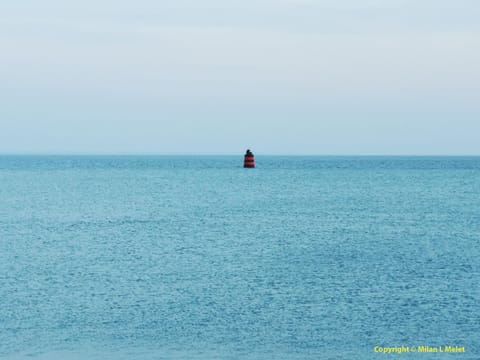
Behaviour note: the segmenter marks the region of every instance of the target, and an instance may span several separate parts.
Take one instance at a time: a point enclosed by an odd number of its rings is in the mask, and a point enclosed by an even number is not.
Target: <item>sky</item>
[[[0,3],[0,153],[17,154],[239,154],[250,148],[257,154],[396,155],[480,155],[480,0],[289,0],[85,0],[73,2],[62,0],[5,0]]]

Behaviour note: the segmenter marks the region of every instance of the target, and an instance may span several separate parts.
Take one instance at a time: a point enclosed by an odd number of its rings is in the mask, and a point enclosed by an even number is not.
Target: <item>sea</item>
[[[480,359],[480,157],[298,156],[256,156],[256,169],[243,169],[243,155],[229,156],[0,156],[0,360],[97,359],[248,359]],[[459,351],[453,354],[446,352],[448,345]]]

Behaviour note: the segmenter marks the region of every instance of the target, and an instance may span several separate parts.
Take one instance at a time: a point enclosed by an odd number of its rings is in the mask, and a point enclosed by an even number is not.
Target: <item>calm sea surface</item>
[[[11,359],[372,359],[393,357],[375,353],[374,346],[465,346],[465,354],[402,354],[395,358],[480,359],[480,157],[257,157],[257,169],[242,169],[243,157],[62,157],[32,157],[4,156],[0,158],[0,358]]]

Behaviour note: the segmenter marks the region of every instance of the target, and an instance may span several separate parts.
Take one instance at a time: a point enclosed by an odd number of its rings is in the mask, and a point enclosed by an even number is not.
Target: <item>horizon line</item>
[[[0,156],[70,156],[74,157],[87,156],[112,156],[110,157],[119,156],[146,156],[144,157],[153,156],[243,156],[243,153],[99,153],[71,153],[67,152],[63,153],[32,153],[28,152],[22,153],[9,152],[3,153],[0,152]],[[383,153],[361,154],[353,154],[345,153],[333,154],[325,153],[321,154],[317,153],[259,153],[253,153],[257,156],[294,156],[299,157],[303,156],[332,157],[480,157],[480,154],[442,154],[438,153],[426,154],[393,154]]]

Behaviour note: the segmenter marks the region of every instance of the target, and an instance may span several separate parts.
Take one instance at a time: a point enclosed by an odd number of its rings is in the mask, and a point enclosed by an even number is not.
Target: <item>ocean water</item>
[[[257,169],[242,169],[242,156],[175,157],[1,156],[0,161],[0,359],[370,359],[391,357],[374,351],[375,346],[464,346],[465,354],[405,354],[393,356],[403,358],[480,359],[480,157],[256,157]]]

